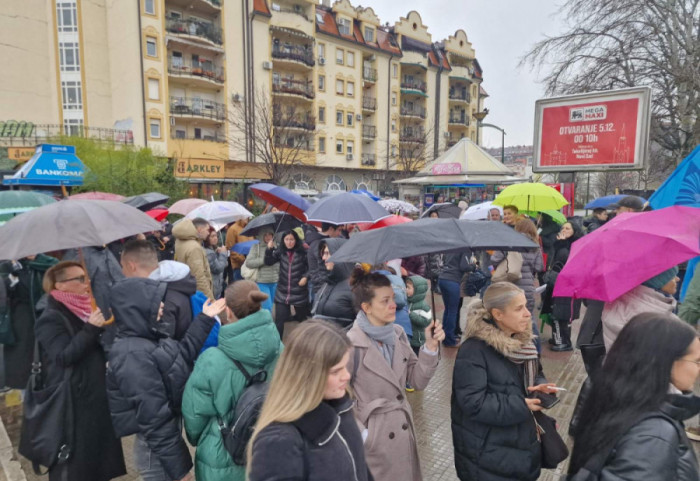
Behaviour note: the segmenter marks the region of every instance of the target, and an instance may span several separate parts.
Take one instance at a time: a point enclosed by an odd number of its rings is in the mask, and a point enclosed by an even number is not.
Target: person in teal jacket
[[[232,360],[237,360],[252,374],[260,370],[267,370],[267,380],[271,379],[275,366],[283,348],[277,328],[269,311],[260,307],[268,297],[253,281],[241,280],[235,282],[227,288],[225,293],[228,322],[220,327],[218,346],[207,349],[199,357],[185,388],[182,404],[182,411],[188,441],[196,447],[195,464],[195,478],[199,481],[245,481],[245,467],[236,465],[224,446],[218,423],[217,416],[230,426],[238,398],[244,390],[246,379]]]
[[[426,301],[426,295],[428,291],[428,283],[425,278],[416,275],[406,278],[406,287],[409,306],[409,316],[413,331],[413,335],[410,341],[411,346],[416,354],[425,341],[425,329],[430,323],[432,319],[432,314],[430,306]]]

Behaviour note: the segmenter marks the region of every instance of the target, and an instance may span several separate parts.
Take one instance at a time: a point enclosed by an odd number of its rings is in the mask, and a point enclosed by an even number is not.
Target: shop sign
[[[35,152],[35,148],[31,147],[7,147],[8,155],[8,159],[15,161],[17,163],[22,163],[27,161],[33,156]]]
[[[224,160],[210,160],[188,159],[179,159],[176,164],[175,176],[181,178],[213,178],[220,179],[224,177]]]
[[[432,175],[457,175],[461,174],[462,168],[461,163],[443,163],[439,164],[432,165]]]

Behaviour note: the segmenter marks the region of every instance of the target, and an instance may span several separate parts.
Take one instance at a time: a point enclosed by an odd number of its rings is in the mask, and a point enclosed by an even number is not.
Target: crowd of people
[[[596,210],[590,219],[571,218],[561,225],[542,212],[535,220],[509,206],[491,209],[483,222],[503,222],[540,246],[527,252],[475,251],[394,259],[378,265],[329,262],[329,258],[356,232],[351,226],[309,225],[279,232],[262,228],[254,238],[242,235],[248,220],[239,220],[219,232],[204,219],[185,219],[173,226],[107,246],[43,254],[5,263],[0,290],[13,323],[15,340],[4,348],[7,387],[26,389],[37,348],[45,385],[68,380],[71,395],[69,456],[49,468],[49,480],[108,480],[127,473],[120,438],[135,435],[133,459],[143,481],[188,480],[423,480],[412,410],[406,393],[426,389],[441,360],[441,349],[456,349],[451,402],[451,421],[456,473],[461,480],[537,480],[543,467],[544,431],[537,417],[560,390],[545,377],[540,361],[543,344],[553,351],[572,351],[571,324],[580,317],[582,300],[552,296],[559,272],[566,266],[574,242],[606,223],[609,212]],[[674,267],[648,280],[611,303],[587,300],[578,345],[603,344],[604,348],[578,401],[575,428],[569,475],[578,481],[589,471],[602,479],[700,479],[697,462],[683,422],[700,412],[700,399],[692,393],[700,368],[700,342],[695,331],[700,303],[696,273],[678,318],[676,295],[678,268]],[[267,385],[253,430],[242,435],[244,451],[232,454],[236,425],[245,419],[252,385]],[[431,290],[441,296],[445,307],[440,323],[428,298]],[[633,200],[622,199],[616,212],[642,210]],[[551,325],[552,338],[542,344],[539,319]],[[245,256],[232,247],[256,239]],[[197,449],[193,461],[187,444]]]

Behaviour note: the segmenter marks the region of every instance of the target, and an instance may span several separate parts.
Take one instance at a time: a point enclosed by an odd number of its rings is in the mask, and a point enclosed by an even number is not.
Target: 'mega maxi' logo
[[[607,115],[607,105],[595,105],[593,106],[573,108],[569,109],[569,122],[592,121],[597,121],[606,119]]]

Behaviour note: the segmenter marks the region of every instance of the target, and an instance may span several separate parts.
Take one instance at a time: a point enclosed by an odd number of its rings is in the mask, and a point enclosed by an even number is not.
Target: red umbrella
[[[402,223],[412,222],[412,219],[402,216],[397,215],[393,215],[382,219],[374,223],[363,223],[358,225],[361,231],[365,231],[370,230],[381,228],[393,225],[404,224]]]
[[[145,212],[146,214],[155,220],[159,222],[163,221],[167,216],[169,213],[168,209],[153,209]]]
[[[117,194],[111,193],[102,192],[94,191],[89,192],[85,192],[72,195],[67,198],[70,199],[96,200],[122,201],[125,197]]]
[[[257,196],[266,202],[282,211],[286,212],[303,222],[307,221],[304,213],[310,206],[309,202],[304,199],[299,195],[292,191],[284,187],[266,183],[259,183],[250,187],[250,190]]]

